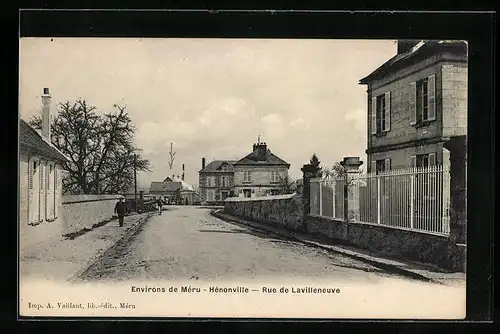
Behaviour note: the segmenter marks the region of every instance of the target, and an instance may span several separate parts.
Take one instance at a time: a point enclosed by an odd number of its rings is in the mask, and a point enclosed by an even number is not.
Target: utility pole
[[[134,204],[135,210],[137,213],[137,155],[138,154],[134,153]]]

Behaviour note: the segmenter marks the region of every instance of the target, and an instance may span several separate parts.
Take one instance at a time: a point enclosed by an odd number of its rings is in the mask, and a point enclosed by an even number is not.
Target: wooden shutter
[[[386,158],[384,161],[384,167],[385,171],[389,171],[391,168],[391,162],[390,158]]]
[[[376,160],[372,160],[371,165],[371,173],[376,173]]]
[[[390,91],[386,93],[385,94],[385,124],[384,131],[390,131],[391,121],[391,93]]]
[[[416,155],[412,155],[411,157],[410,155],[409,167],[411,168],[415,168],[416,166]]]
[[[409,103],[410,119],[410,123],[411,125],[415,125],[417,121],[416,99],[416,82],[411,82],[409,85]]]
[[[436,118],[436,109],[435,96],[436,92],[435,85],[435,76],[434,74],[428,77],[428,96],[427,94],[428,102],[428,120],[435,120]]]
[[[435,166],[436,164],[436,153],[430,153],[429,156],[429,166]]]
[[[376,101],[376,97],[372,97],[371,110],[371,134],[376,134],[377,132],[377,126],[376,111],[377,106]]]

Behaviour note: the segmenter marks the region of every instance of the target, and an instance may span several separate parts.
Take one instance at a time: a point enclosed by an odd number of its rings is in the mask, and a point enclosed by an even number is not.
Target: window
[[[44,190],[45,174],[45,168],[43,167],[46,167],[42,164],[40,167],[40,189]]]
[[[280,176],[278,171],[274,170],[272,171],[271,172],[271,182],[275,183],[280,181]]]
[[[248,198],[251,197],[251,193],[252,193],[251,189],[244,189],[243,191],[244,197]]]
[[[249,171],[244,171],[244,178],[243,182],[251,182],[251,172]]]
[[[207,190],[207,196],[206,200],[209,201],[214,201],[215,196],[214,195],[214,190]]]
[[[390,91],[386,93],[372,98],[372,125],[371,134],[378,134],[390,131],[391,105],[391,96]]]
[[[49,167],[47,171],[47,190],[51,190],[52,187],[51,186],[52,177],[51,177],[53,173],[53,165],[51,164],[47,167]]]
[[[33,161],[31,164],[31,167],[29,171],[29,189],[33,189],[33,180],[35,173],[36,175],[37,168],[38,166],[37,161]]]
[[[372,161],[371,172],[374,173],[378,174],[384,172],[389,171],[391,168],[390,158],[385,158],[387,159],[381,159]]]
[[[410,83],[410,108],[411,118],[410,123],[411,125],[426,123],[424,122],[435,120],[436,116],[435,95],[435,74],[417,81]]]
[[[221,167],[222,172],[223,171],[227,171],[228,169],[228,168],[227,164],[223,164]]]
[[[211,176],[208,176],[206,180],[207,186],[210,187],[214,187],[215,185],[215,177]]]
[[[436,154],[434,153],[429,153],[431,154],[426,154],[414,155],[410,157],[410,167],[419,167],[419,168],[432,166],[436,165]]]
[[[224,187],[229,187],[230,185],[230,181],[229,176],[221,176],[221,186]]]

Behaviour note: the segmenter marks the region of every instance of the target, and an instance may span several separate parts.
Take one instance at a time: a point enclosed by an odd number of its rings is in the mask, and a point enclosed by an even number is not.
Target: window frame
[[[252,178],[251,171],[243,171],[243,182],[246,183],[250,183],[252,182]]]

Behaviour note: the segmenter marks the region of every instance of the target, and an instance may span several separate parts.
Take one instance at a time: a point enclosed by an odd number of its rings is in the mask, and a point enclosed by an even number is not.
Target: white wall
[[[95,224],[110,219],[114,216],[114,208],[121,195],[66,195],[62,197],[62,214],[63,222],[62,233],[65,234],[76,232],[86,228],[90,229]]]

